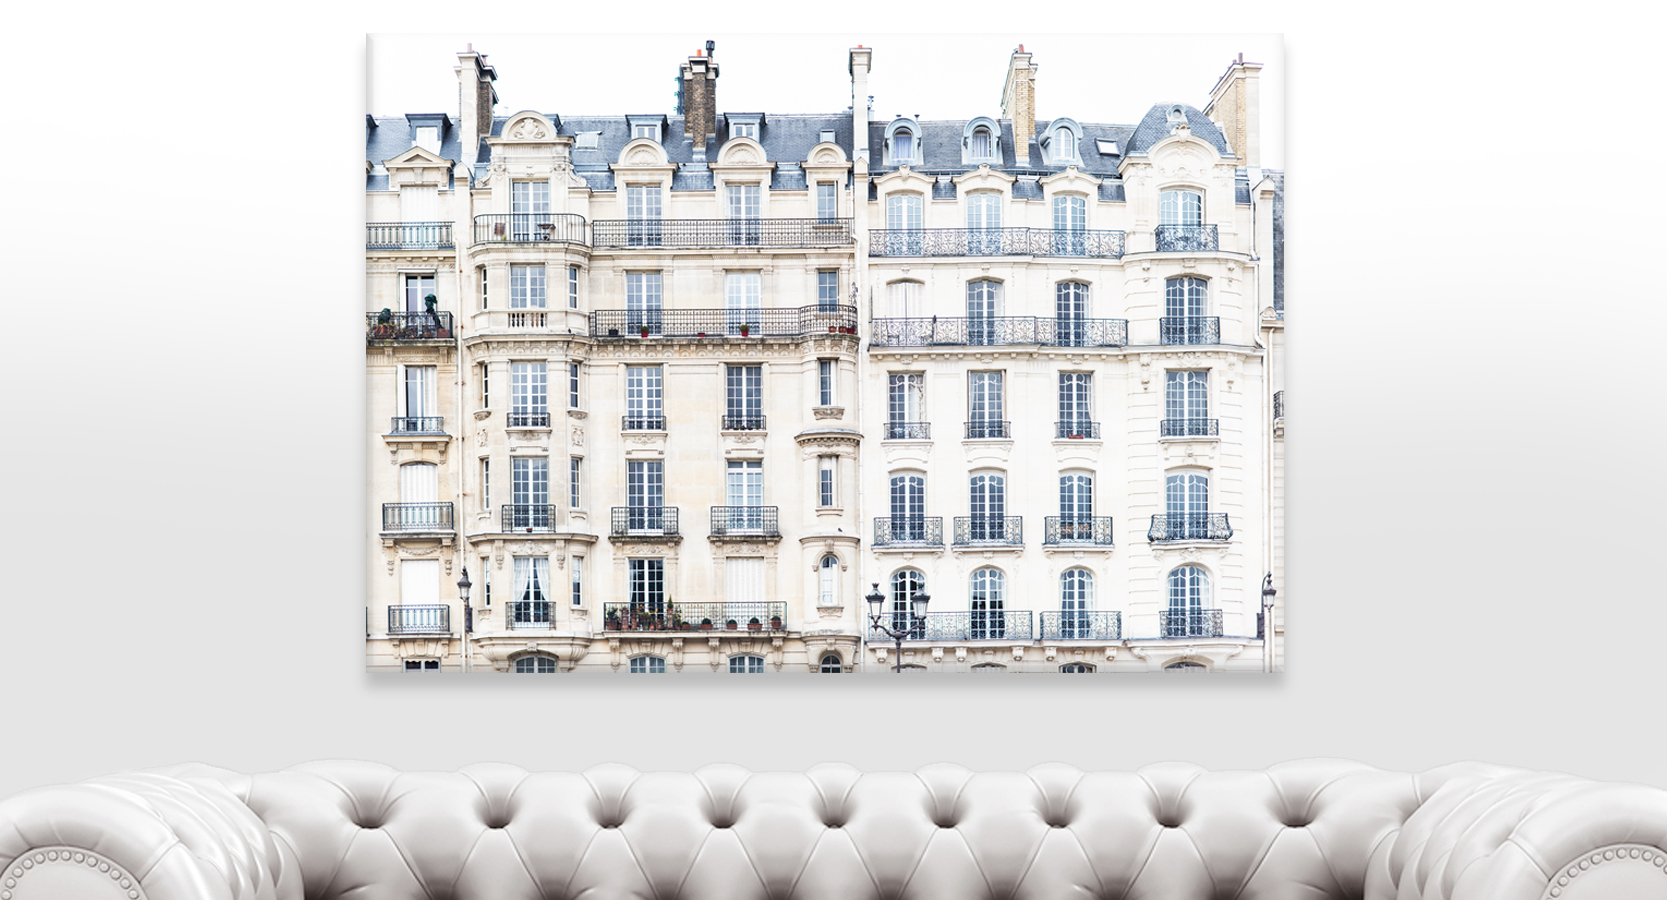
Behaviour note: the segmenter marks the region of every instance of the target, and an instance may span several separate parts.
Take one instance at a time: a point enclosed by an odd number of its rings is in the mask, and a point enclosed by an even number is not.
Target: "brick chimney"
[[[849,51],[848,69],[852,83],[852,114],[853,136],[852,158],[867,158],[869,154],[868,113],[868,76],[871,69],[871,49],[860,45]]]
[[[681,65],[681,106],[684,117],[684,136],[694,141],[697,146],[703,148],[707,137],[716,137],[716,115],[715,84],[719,74],[719,66],[702,51],[698,50],[696,54]]]
[[[1012,54],[1002,94],[1002,117],[1011,121],[1013,129],[1017,163],[1022,166],[1028,163],[1028,148],[1035,135],[1035,78],[1036,66],[1031,63],[1031,54],[1026,53],[1022,44]]]
[[[455,69],[458,75],[460,104],[459,118],[462,131],[461,146],[462,166],[472,167],[475,162],[480,139],[489,135],[492,123],[494,107],[498,99],[493,83],[497,76],[494,68],[486,62],[485,54],[476,53],[468,43],[465,51],[458,53],[459,64]]]
[[[1232,62],[1212,90],[1210,102],[1204,109],[1204,114],[1220,125],[1232,150],[1237,157],[1239,165],[1247,167],[1259,167],[1259,74],[1262,64],[1245,61],[1241,52],[1237,60]]]

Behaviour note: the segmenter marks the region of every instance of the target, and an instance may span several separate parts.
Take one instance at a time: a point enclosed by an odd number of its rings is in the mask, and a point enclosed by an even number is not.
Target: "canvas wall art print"
[[[374,36],[370,38],[365,138],[366,652],[370,672],[514,674],[1073,674],[1277,672],[1283,668],[1284,185],[1278,36],[1042,36],[1030,41],[908,36]]]

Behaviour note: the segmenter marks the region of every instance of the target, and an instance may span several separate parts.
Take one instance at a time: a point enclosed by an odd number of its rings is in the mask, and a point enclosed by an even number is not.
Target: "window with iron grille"
[[[659,429],[663,423],[662,368],[658,366],[627,368],[627,416],[636,427],[647,429]]]
[[[1202,224],[1202,195],[1198,192],[1186,190],[1169,190],[1160,193],[1160,225],[1185,225],[1196,226]]]
[[[626,272],[626,299],[629,324],[633,328],[641,324],[656,326],[661,322],[662,300],[662,273],[657,271],[650,272]]]
[[[888,422],[895,424],[924,421],[924,375],[920,373],[888,373]]]
[[[547,519],[547,507],[549,503],[547,457],[513,457],[512,462],[512,504],[521,507],[532,507],[525,514],[538,519]],[[548,521],[537,521],[534,526],[547,527]]]
[[[762,427],[762,366],[726,366],[726,391],[728,427],[734,429],[756,429]]]
[[[1205,419],[1209,418],[1208,399],[1208,371],[1168,371],[1166,375],[1166,418],[1172,420]]]
[[[969,373],[970,389],[970,401],[969,420],[976,426],[984,426],[986,431],[994,427],[1004,419],[1003,371]]]
[[[1059,419],[1065,436],[1087,436],[1092,418],[1091,401],[1092,373],[1061,372],[1058,377],[1058,401]]]

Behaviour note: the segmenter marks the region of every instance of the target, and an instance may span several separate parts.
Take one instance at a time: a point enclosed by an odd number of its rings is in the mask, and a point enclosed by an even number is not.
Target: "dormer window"
[[[441,152],[441,137],[446,118],[440,114],[409,114],[405,117],[410,126],[413,146],[437,155]]]
[[[731,129],[731,138],[742,137],[757,140],[757,124],[752,122],[735,123]]]
[[[728,125],[728,139],[745,138],[757,141],[761,139],[762,127],[764,116],[759,113],[726,113],[725,118]]]
[[[831,143],[835,142],[836,134],[834,130],[829,129],[825,129],[820,131],[819,141],[825,143]]]
[[[893,156],[899,161],[906,161],[914,159],[914,134],[905,127],[894,134],[893,143]]]
[[[438,154],[440,147],[439,128],[431,126],[417,128],[414,142],[416,146],[432,153]]]
[[[576,136],[575,149],[584,150],[596,150],[599,146],[599,142],[600,132],[579,132]]]
[[[627,115],[632,140],[645,139],[660,143],[664,120],[664,116],[650,115]]]
[[[971,144],[971,153],[976,158],[987,158],[992,155],[991,147],[992,145],[990,131],[982,127],[974,131]]]
[[[1061,118],[1051,123],[1041,142],[1049,165],[1080,165],[1081,161],[1079,156],[1080,128],[1073,120]]]
[[[969,121],[965,127],[963,138],[964,162],[970,164],[993,162],[999,159],[999,128],[995,121],[986,117],[979,117]]]
[[[918,124],[909,119],[898,119],[888,126],[886,136],[886,162],[890,165],[903,165],[907,164],[918,165],[920,161],[919,138],[920,134]]]

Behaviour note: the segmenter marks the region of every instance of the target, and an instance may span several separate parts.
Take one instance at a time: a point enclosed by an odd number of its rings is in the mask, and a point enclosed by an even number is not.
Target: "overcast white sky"
[[[734,34],[711,30],[678,35],[477,34],[371,35],[367,41],[367,110],[379,116],[421,112],[457,113],[456,53],[470,43],[497,68],[500,116],[527,108],[567,115],[673,112],[676,67],[709,39],[715,41],[720,72],[718,104],[720,111],[827,113],[843,111],[851,101],[846,51],[860,44],[875,49],[869,87],[877,119],[906,113],[928,119],[999,116],[1001,91],[1010,53],[1022,42],[1038,67],[1037,116],[1043,120],[1065,115],[1083,122],[1133,124],[1156,102],[1184,102],[1203,108],[1216,81],[1241,51],[1247,61],[1262,62],[1262,165],[1283,166],[1284,68],[1280,34],[1202,35],[1060,34],[940,35],[857,33],[822,35]]]

